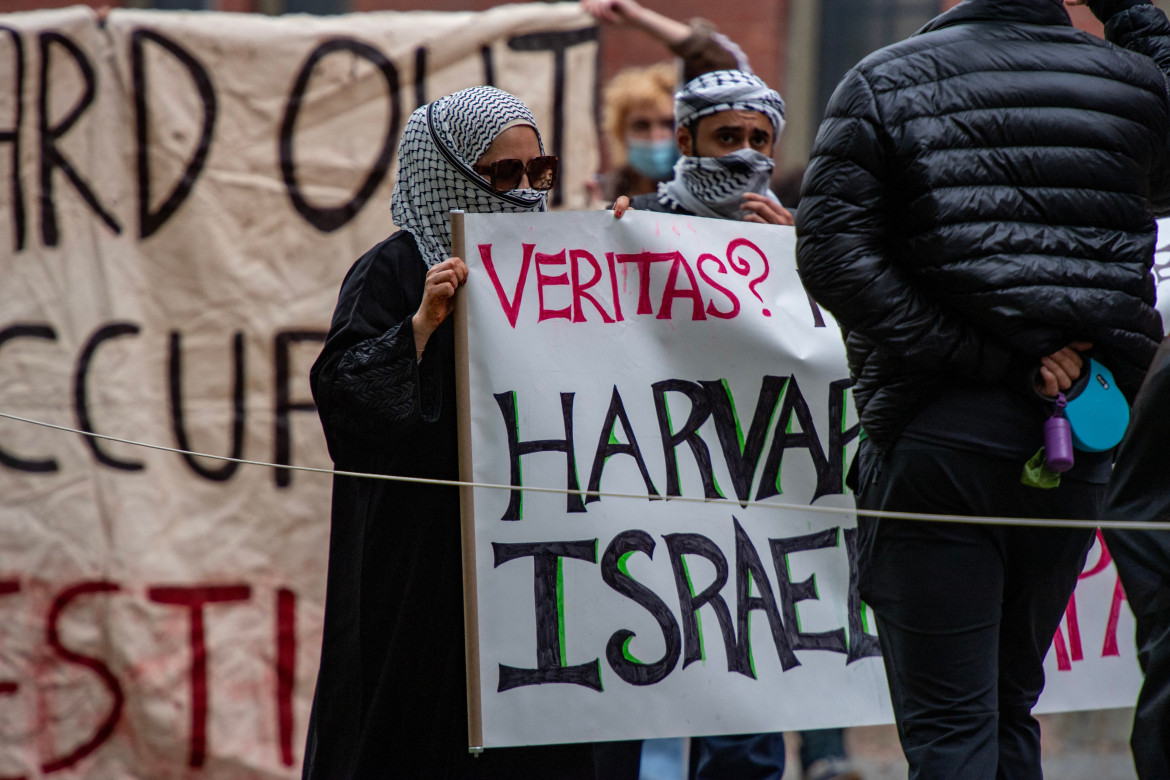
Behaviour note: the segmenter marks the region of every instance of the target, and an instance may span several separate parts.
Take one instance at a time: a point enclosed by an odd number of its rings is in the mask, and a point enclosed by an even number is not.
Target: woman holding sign
[[[452,256],[448,211],[493,212],[544,211],[546,193],[556,181],[557,158],[545,155],[532,113],[512,95],[491,87],[476,87],[449,95],[414,111],[400,141],[392,213],[399,230],[360,258],[345,277],[325,346],[311,371],[311,385],[331,455],[338,470],[446,480],[458,479],[452,298],[469,273],[462,259]],[[588,745],[490,750],[477,759],[468,755],[459,497],[456,487],[335,476],[323,647],[304,764],[305,778],[398,777],[593,777],[592,752]]]

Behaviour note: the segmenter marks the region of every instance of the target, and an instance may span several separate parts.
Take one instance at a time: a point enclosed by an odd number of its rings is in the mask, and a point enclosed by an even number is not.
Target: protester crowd
[[[1170,520],[1169,423],[1158,402],[1170,399],[1170,360],[1154,298],[1155,217],[1170,210],[1170,21],[1148,0],[965,0],[908,39],[872,53],[846,74],[829,103],[796,204],[774,194],[774,151],[787,117],[781,95],[753,73],[744,54],[709,22],[680,23],[630,0],[581,0],[596,19],[639,29],[678,57],[668,64],[622,73],[606,88],[604,112],[611,167],[593,193],[618,218],[631,209],[796,227],[799,275],[808,291],[841,325],[863,437],[848,477],[859,510],[860,594],[874,610],[899,738],[913,778],[1040,778],[1040,728],[1031,711],[1045,685],[1042,664],[1094,537],[1091,527],[1060,527],[1060,520]],[[447,212],[544,211],[558,162],[525,104],[500,89],[474,86],[416,109],[402,135],[393,205],[394,233],[359,259],[344,280],[327,342],[311,373],[313,393],[337,469],[455,480],[457,476],[452,300],[468,271],[453,251]],[[306,778],[379,777],[637,778],[642,753],[663,747],[638,742],[510,748],[468,758],[458,498],[455,488],[335,477],[323,653],[304,762]],[[1111,531],[1106,535],[1136,617],[1138,654],[1145,677],[1133,728],[1134,766],[1142,779],[1170,778],[1170,543],[1162,531]],[[782,734],[692,737],[688,777],[781,779],[786,765]],[[807,780],[860,779],[845,753],[842,730],[803,732],[801,776]],[[878,518],[866,511],[1051,519],[1056,528]],[[1064,6],[1085,5],[1106,25],[1104,42],[1072,27]]]

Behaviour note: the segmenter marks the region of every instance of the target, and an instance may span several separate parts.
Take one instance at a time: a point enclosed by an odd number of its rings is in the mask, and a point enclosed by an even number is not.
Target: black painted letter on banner
[[[320,331],[283,331],[276,334],[274,343],[275,363],[274,463],[290,466],[292,448],[290,418],[290,412],[314,412],[317,405],[311,400],[294,402],[291,397],[291,348],[293,344],[306,342],[315,343],[324,343],[327,333]],[[291,486],[291,471],[284,468],[274,469],[276,486],[282,488]]]
[[[723,498],[716,485],[709,449],[699,434],[699,429],[710,415],[710,399],[701,384],[677,379],[659,381],[652,385],[653,396],[665,460],[667,480],[666,496],[682,496],[676,449],[685,441],[695,459],[703,486],[705,499]],[[666,395],[669,391],[686,395],[692,406],[687,420],[678,432],[671,430],[672,422]]]
[[[648,611],[658,624],[663,635],[665,650],[663,657],[657,661],[647,663],[636,660],[629,655],[627,646],[636,634],[627,628],[616,631],[607,642],[606,657],[611,668],[626,682],[633,685],[650,685],[662,681],[676,667],[681,651],[681,637],[678,623],[668,606],[656,593],[630,576],[623,563],[626,556],[639,551],[652,559],[655,543],[653,539],[646,531],[630,530],[617,535],[607,547],[602,559],[601,570],[603,581],[612,589],[630,599]]]
[[[14,251],[20,251],[25,247],[26,216],[23,189],[21,177],[20,133],[23,122],[23,101],[25,62],[23,41],[19,32],[11,27],[0,25],[0,31],[7,33],[13,47],[12,80],[10,84],[4,85],[14,99],[14,110],[13,123],[9,129],[0,130],[0,143],[12,143],[12,165],[10,190],[12,199],[12,213],[14,236]]]
[[[760,557],[749,537],[737,519],[733,517],[736,549],[736,573],[738,656],[751,671],[749,676],[756,678],[750,645],[750,617],[753,610],[761,610],[765,614],[782,669],[786,671],[799,665],[781,617],[775,596]],[[753,581],[760,596],[751,596]]]
[[[560,635],[562,616],[559,610],[562,595],[558,591],[558,571],[565,557],[596,564],[597,539],[566,542],[521,543],[516,544],[492,543],[495,567],[516,559],[528,557],[533,558],[536,619],[537,668],[518,668],[499,664],[498,693],[518,687],[554,683],[564,683],[581,685],[598,691],[602,690],[599,659],[573,666],[566,665]]]
[[[566,85],[566,52],[569,48],[598,40],[598,26],[593,26],[576,30],[558,31],[547,31],[515,36],[509,39],[508,46],[515,51],[550,51],[554,53],[553,109],[551,147],[562,155],[565,141],[564,120]],[[552,205],[560,205],[563,200],[561,183],[557,183],[552,194]]]
[[[858,589],[858,528],[846,528],[843,532],[849,567],[848,623],[849,635],[847,664],[868,657],[878,657],[882,655],[878,639],[865,631],[865,623],[862,612],[862,602]]]
[[[138,334],[141,330],[137,324],[126,322],[103,325],[94,333],[86,344],[78,360],[75,378],[74,404],[79,429],[88,433],[95,433],[89,412],[88,397],[88,374],[91,362],[98,348],[103,342],[119,337]],[[98,439],[92,436],[84,436],[83,439],[89,447],[97,461],[113,468],[129,471],[138,471],[144,469],[144,464],[138,461],[122,460],[111,455],[104,450]]]
[[[746,658],[740,658],[736,635],[736,628],[721,590],[727,583],[729,569],[726,558],[712,539],[698,534],[671,534],[664,536],[668,549],[680,607],[684,646],[684,668],[704,658],[703,641],[698,619],[698,611],[708,604],[714,610],[721,630],[728,663],[728,670],[752,676],[750,666]],[[696,594],[684,556],[698,556],[708,560],[715,567],[715,576],[708,586]]]
[[[782,493],[781,485],[782,463],[786,451],[790,449],[806,449],[817,474],[817,484],[813,501],[823,495],[842,492],[842,477],[832,473],[829,460],[823,451],[808,404],[801,391],[795,375],[789,378],[779,416],[775,426],[773,440],[756,497],[757,502]],[[792,432],[792,420],[794,414],[800,426],[800,432]]]
[[[193,451],[184,418],[183,393],[182,336],[177,330],[170,333],[169,379],[172,425],[179,450]],[[245,359],[244,334],[238,330],[233,337],[234,379],[232,414],[232,444],[230,458],[241,459],[243,452],[243,443],[246,417],[245,400]],[[225,481],[231,478],[239,467],[239,462],[225,461],[216,467],[204,466],[196,457],[185,452],[181,455],[187,464],[196,474],[213,481]]]
[[[39,473],[52,472],[57,471],[59,467],[56,459],[50,458],[34,460],[22,458],[7,452],[0,447],[0,465],[20,471]],[[14,324],[0,331],[0,348],[9,340],[20,338],[36,338],[57,341],[57,335],[54,329],[49,325],[27,324]]]
[[[768,375],[763,378],[754,413],[746,438],[741,444],[740,439],[741,421],[737,419],[735,401],[725,381],[704,381],[700,383],[707,391],[717,433],[737,497],[742,505],[746,506],[765,442],[781,395],[785,389],[788,378]]]
[[[297,212],[308,222],[322,232],[331,232],[344,226],[358,214],[388,172],[390,162],[397,145],[401,115],[398,72],[393,63],[383,54],[372,46],[352,39],[337,38],[324,42],[312,52],[301,69],[288,102],[280,131],[279,152],[282,176],[290,198]],[[314,68],[323,58],[337,51],[347,51],[374,64],[387,82],[390,92],[391,115],[381,152],[365,180],[349,202],[337,207],[319,207],[308,203],[298,184],[293,156],[296,123]]]
[[[580,491],[576,467],[573,428],[573,393],[560,393],[565,438],[560,440],[540,440],[520,441],[519,436],[515,392],[493,394],[503,418],[507,434],[510,465],[510,484],[515,488],[522,488],[521,456],[544,452],[560,452],[566,455],[566,489],[570,491]],[[510,501],[501,520],[520,520],[522,516],[522,490],[517,489],[510,492]],[[585,504],[579,492],[569,492],[566,497],[566,513],[586,512]]]
[[[634,433],[633,429],[616,384],[612,392],[610,405],[603,423],[588,483],[587,491],[593,493],[599,492],[603,469],[612,455],[623,454],[632,456],[642,477],[648,494],[653,497],[660,496],[652,481]],[[620,443],[614,434],[615,424],[620,421],[628,443]],[[585,503],[600,501],[600,496],[586,496]]]
[[[103,208],[92,190],[58,148],[57,143],[73,126],[96,97],[96,74],[87,57],[71,39],[57,32],[47,31],[39,35],[41,65],[40,69],[39,116],[42,239],[46,246],[56,246],[60,239],[54,198],[53,171],[60,168],[87,204],[115,234],[120,234],[121,228],[116,219]],[[56,126],[50,126],[49,105],[51,44],[57,44],[70,54],[80,72],[84,82],[84,94],[66,116]]]
[[[848,653],[844,628],[839,628],[824,632],[801,632],[796,603],[803,600],[815,600],[819,598],[814,574],[799,583],[792,582],[788,557],[797,552],[831,548],[835,548],[838,543],[839,528],[835,527],[818,532],[796,537],[769,540],[773,558],[784,623],[792,647],[797,650],[821,650]]]
[[[415,108],[421,107],[427,103],[426,96],[427,54],[427,50],[425,46],[418,46],[415,51],[415,69],[414,76]]]
[[[827,492],[845,493],[845,453],[847,445],[859,436],[861,428],[860,423],[855,423],[846,429],[846,396],[853,383],[853,379],[841,379],[830,382],[828,412],[829,416],[828,439],[828,454],[829,472],[824,482],[818,477],[818,486],[814,501],[822,495],[822,486]]]
[[[165,224],[188,196],[205,165],[212,139],[217,115],[217,100],[209,74],[197,60],[175,42],[154,31],[140,28],[132,31],[131,42],[132,72],[136,118],[138,202],[141,239],[150,236]],[[151,184],[147,75],[143,41],[150,41],[169,52],[187,70],[199,93],[202,106],[202,124],[198,144],[181,177],[157,211],[151,212]]]

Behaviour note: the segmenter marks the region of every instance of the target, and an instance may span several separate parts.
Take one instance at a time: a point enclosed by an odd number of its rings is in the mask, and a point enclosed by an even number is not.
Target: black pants
[[[1137,774],[1143,780],[1163,780],[1170,777],[1170,524],[1165,531],[1105,531],[1105,537],[1116,564],[1135,619],[1137,654],[1145,677],[1136,707],[1131,743]],[[1129,430],[1118,452],[1105,519],[1113,520],[1170,521],[1170,413],[1166,410],[1170,399],[1170,338],[1162,343],[1133,406]]]
[[[1143,780],[1163,780],[1170,777],[1170,531],[1115,531],[1106,530],[1104,534],[1135,616],[1135,637],[1138,659],[1145,677],[1136,706],[1131,739],[1131,747],[1138,776]]]
[[[721,780],[725,778],[735,778],[739,780],[780,780],[784,774],[786,755],[783,733],[775,732],[742,735],[697,737],[691,740],[688,776],[691,780]]]
[[[1042,663],[1080,573],[1093,536],[1092,530],[1053,529],[863,518],[859,518],[859,590],[874,611],[899,735],[910,769],[909,778],[937,779],[1041,778],[1039,726],[1030,712],[1045,684]],[[1020,484],[1022,462],[902,440],[880,461],[869,443],[862,443],[859,508],[923,513],[1010,517],[1096,518],[1106,486],[1064,479],[1058,489],[1044,490]]]

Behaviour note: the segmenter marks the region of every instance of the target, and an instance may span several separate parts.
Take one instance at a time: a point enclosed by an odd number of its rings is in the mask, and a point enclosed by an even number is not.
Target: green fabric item
[[[1042,489],[1052,489],[1059,486],[1061,477],[1059,473],[1052,470],[1047,466],[1045,448],[1041,447],[1039,451],[1026,462],[1021,475],[1021,484]]]

